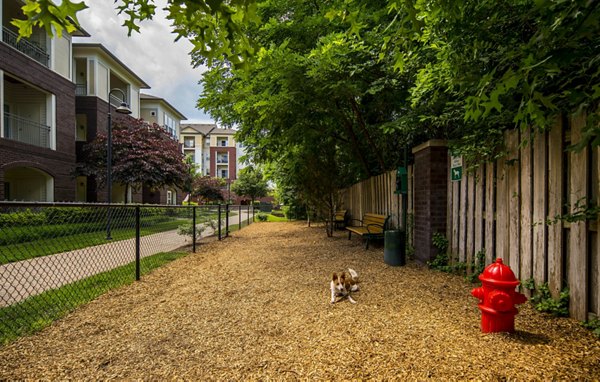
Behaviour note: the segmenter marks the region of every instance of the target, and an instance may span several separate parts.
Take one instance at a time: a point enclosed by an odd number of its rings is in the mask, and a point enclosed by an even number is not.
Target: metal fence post
[[[225,237],[228,237],[229,235],[229,204],[226,204],[225,207],[226,207],[225,216],[226,216],[225,221]]]
[[[192,226],[193,224],[192,232],[192,241],[193,239],[192,248],[192,252],[195,253],[196,251],[196,206],[192,207]]]
[[[239,205],[238,213],[239,221],[239,230],[241,230],[242,226],[242,221],[241,217],[242,209],[241,205]]]
[[[221,231],[221,206],[219,203],[218,208],[218,240],[222,240]]]
[[[135,210],[136,222],[136,243],[135,252],[136,250],[135,257],[135,277],[136,281],[140,281],[140,207],[136,206]]]

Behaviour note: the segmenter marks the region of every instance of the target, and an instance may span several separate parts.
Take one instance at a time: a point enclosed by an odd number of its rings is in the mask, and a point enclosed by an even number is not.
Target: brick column
[[[434,232],[446,233],[447,198],[448,166],[448,150],[446,141],[438,140],[431,140],[412,149],[414,157],[413,177],[414,181],[414,234],[415,260],[419,263],[424,264],[428,261],[434,259],[437,254],[432,242]]]

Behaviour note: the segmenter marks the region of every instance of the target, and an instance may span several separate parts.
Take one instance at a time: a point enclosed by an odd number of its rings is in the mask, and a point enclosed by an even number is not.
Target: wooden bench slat
[[[369,239],[382,239],[383,237],[384,231],[387,227],[389,216],[387,216],[369,213],[365,213],[362,220],[353,219],[352,222],[357,222],[358,224],[346,227],[349,232],[349,239],[351,239],[351,234],[353,232],[365,238],[366,242],[366,249],[368,249]]]

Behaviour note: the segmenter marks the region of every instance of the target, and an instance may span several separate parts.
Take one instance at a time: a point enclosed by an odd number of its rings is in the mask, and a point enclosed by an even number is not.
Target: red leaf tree
[[[178,143],[174,140],[157,124],[149,124],[142,120],[130,118],[123,118],[113,122],[112,129],[112,176],[113,182],[129,186],[137,190],[143,186],[156,189],[166,186],[180,187],[184,185],[189,174],[188,168]],[[76,165],[75,175],[94,176],[100,187],[105,186],[107,171],[107,136],[99,133],[94,140],[83,147],[84,160]]]

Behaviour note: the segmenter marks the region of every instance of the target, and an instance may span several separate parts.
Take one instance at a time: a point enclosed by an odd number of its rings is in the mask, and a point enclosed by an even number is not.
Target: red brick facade
[[[228,153],[228,178],[231,182],[237,179],[236,174],[236,162],[237,164],[236,147],[210,147],[210,177],[218,177],[216,165],[217,157],[219,153]]]

